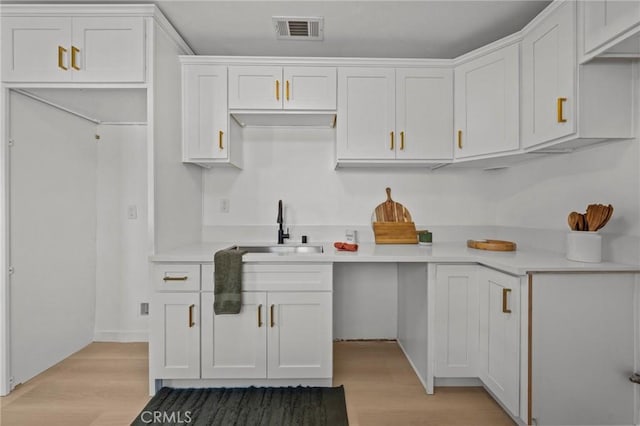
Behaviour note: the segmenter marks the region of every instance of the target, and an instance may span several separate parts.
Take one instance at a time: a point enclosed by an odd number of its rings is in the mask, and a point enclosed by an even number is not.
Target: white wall
[[[147,341],[148,317],[139,315],[140,302],[149,302],[149,286],[147,282],[147,203],[146,126],[102,125],[97,128],[101,138],[97,144],[97,240],[95,341]],[[136,219],[128,218],[128,208],[135,207]]]

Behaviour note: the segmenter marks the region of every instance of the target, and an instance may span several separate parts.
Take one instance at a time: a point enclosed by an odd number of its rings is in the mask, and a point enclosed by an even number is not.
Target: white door
[[[228,159],[229,151],[227,97],[227,67],[214,65],[198,65],[191,64],[183,66],[183,127],[184,161],[190,161],[204,159]]]
[[[2,80],[9,82],[57,82],[70,81],[72,77],[70,65],[71,18],[47,17],[2,17]]]
[[[298,110],[336,110],[336,87],[337,73],[335,67],[285,67],[283,72],[284,84],[284,108]]]
[[[229,87],[228,100],[230,109],[282,109],[283,103],[283,73],[281,67],[259,66],[230,66],[228,70],[229,80]]]
[[[454,139],[456,144],[455,153],[456,159],[502,152],[519,149],[519,44],[514,44],[457,67],[455,71],[455,130]]]
[[[267,361],[267,300],[266,293],[260,292],[242,292],[242,307],[239,314],[217,315],[213,311],[214,293],[202,293],[202,378],[232,378],[236,379],[259,378],[267,378]]]
[[[575,30],[575,2],[566,2],[525,36],[522,43],[522,129],[523,147],[529,147],[575,133],[576,129],[576,59]]]
[[[152,346],[150,352],[153,356],[150,363],[153,369],[152,376],[156,378],[177,379],[200,378],[200,293],[155,293],[152,297],[150,329],[152,336],[150,340]]]
[[[477,377],[478,325],[479,316],[478,305],[478,283],[476,277],[477,266],[471,265],[438,265],[436,273],[436,293],[435,314],[436,322],[435,353],[436,363],[434,376],[439,377]]]
[[[391,68],[338,68],[337,153],[337,159],[365,159],[370,160],[395,158],[395,70]]]
[[[480,267],[478,272],[479,288],[480,292],[479,297],[480,324],[479,329],[479,377],[483,382],[514,416],[519,416],[519,391],[520,363],[519,354],[520,342],[519,338],[520,298],[519,278],[512,276],[484,267]]]
[[[285,292],[283,293],[268,293],[269,314],[268,319],[268,370],[267,375],[269,379],[288,378],[327,378],[332,376],[332,294],[328,292],[304,292],[293,293]]]
[[[451,159],[453,154],[451,135],[453,127],[453,74],[451,69],[408,69],[398,68],[396,72],[396,130],[399,138],[396,148],[396,158],[403,159],[429,160],[434,159]]]
[[[75,17],[73,21],[72,45],[70,46],[71,66],[73,74],[73,80],[77,82],[145,82],[145,39],[143,18],[127,17],[112,18],[108,17]]]
[[[591,0],[583,2],[584,14],[584,26],[585,24],[584,36],[585,54],[594,50],[613,39],[632,27],[640,23],[640,2],[636,0]]]

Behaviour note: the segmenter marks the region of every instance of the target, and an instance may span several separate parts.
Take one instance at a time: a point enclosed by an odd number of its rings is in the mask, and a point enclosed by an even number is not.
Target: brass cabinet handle
[[[511,291],[511,289],[507,288],[503,288],[502,291],[502,312],[505,313],[512,313],[511,309],[508,308],[508,296]]]
[[[262,314],[261,312],[262,308],[262,304],[260,304],[259,303],[257,312],[258,322],[258,326],[259,328],[262,327],[263,323],[262,322]]]
[[[458,130],[457,136],[457,140],[458,148],[461,149],[462,149],[463,146],[462,141],[462,130]]]
[[[272,329],[275,325],[274,316],[274,306],[276,306],[272,304],[270,307],[270,326]]]
[[[168,281],[185,281],[189,278],[186,276],[176,277],[172,277],[168,276],[163,278],[163,281],[167,282]]]
[[[395,147],[394,140],[394,131],[390,132],[390,150],[394,150],[394,145]]]
[[[61,46],[58,46],[58,67],[63,70],[68,70],[68,69],[64,64],[64,55],[67,51],[68,50]]]
[[[404,131],[401,131],[400,134],[400,150],[404,150]]]
[[[276,100],[280,101],[280,85],[279,80],[276,80]]]
[[[194,303],[189,306],[189,328],[192,328],[195,324],[195,322],[193,320],[193,310],[195,307]]]
[[[223,144],[223,137],[224,133],[223,131],[219,131],[219,149],[222,150],[224,149]]]
[[[75,70],[80,70],[79,66],[78,66],[76,61],[77,57],[76,56],[80,51],[77,47],[73,46],[72,45],[71,52],[71,67]]]
[[[562,97],[558,97],[560,98],[557,98],[557,122],[559,123],[563,123],[567,121],[564,117],[563,110],[563,105],[567,100],[567,98]]]
[[[286,100],[289,101],[290,99],[290,83],[288,79],[286,82]]]

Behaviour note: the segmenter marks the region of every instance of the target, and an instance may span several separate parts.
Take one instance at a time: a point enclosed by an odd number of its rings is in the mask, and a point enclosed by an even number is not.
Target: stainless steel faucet
[[[277,223],[279,224],[278,235],[278,239],[277,243],[280,244],[284,244],[284,239],[289,239],[290,237],[288,227],[286,234],[283,230],[283,213],[282,200],[279,200],[278,205],[278,210]]]

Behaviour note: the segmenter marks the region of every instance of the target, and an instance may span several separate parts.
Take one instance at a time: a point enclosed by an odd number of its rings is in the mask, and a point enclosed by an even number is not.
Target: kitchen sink
[[[262,253],[285,254],[304,254],[323,253],[323,246],[305,245],[269,245],[267,246],[235,246],[234,249],[248,252],[249,253]]]

